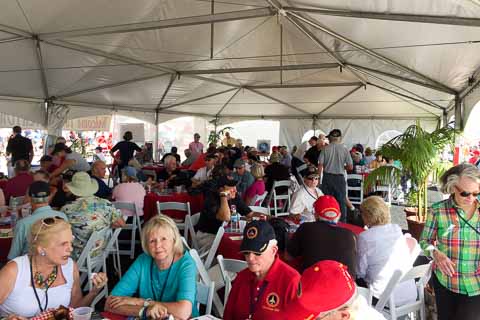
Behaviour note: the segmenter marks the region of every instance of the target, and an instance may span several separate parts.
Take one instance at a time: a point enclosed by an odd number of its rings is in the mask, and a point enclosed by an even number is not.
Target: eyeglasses
[[[54,216],[56,217],[48,217],[41,220],[42,222],[42,223],[33,240],[34,243],[37,239],[43,227],[43,226],[48,227],[49,227],[55,224],[57,220],[64,220],[63,218],[59,216]]]
[[[319,180],[319,177],[307,177],[308,180]]]
[[[469,192],[462,190],[458,187],[457,186],[455,187],[459,192],[460,196],[465,197],[465,198],[471,196],[469,195],[474,195],[472,196],[477,197],[480,193],[480,192]]]

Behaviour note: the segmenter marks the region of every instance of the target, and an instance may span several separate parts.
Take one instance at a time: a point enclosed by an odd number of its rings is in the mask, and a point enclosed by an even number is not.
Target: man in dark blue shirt
[[[98,190],[94,195],[101,198],[106,199],[110,199],[112,191],[106,184],[103,179],[104,179],[106,172],[106,163],[100,160],[96,160],[92,165],[91,173],[91,177],[97,181],[98,185]]]

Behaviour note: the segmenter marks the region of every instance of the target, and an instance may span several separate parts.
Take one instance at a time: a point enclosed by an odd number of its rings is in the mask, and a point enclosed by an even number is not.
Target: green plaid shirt
[[[454,292],[470,296],[480,295],[480,236],[466,223],[457,215],[460,215],[466,219],[466,213],[459,207],[455,203],[452,196],[448,199],[432,205],[432,212],[428,215],[420,241],[420,245],[429,256],[431,252],[426,250],[428,246],[432,245],[437,246],[438,250],[447,255],[455,265],[456,271],[452,277],[445,276],[434,264],[434,271],[440,283],[445,287]],[[479,214],[476,212],[468,222],[475,228],[480,231],[480,221]],[[479,205],[477,201],[477,210]]]

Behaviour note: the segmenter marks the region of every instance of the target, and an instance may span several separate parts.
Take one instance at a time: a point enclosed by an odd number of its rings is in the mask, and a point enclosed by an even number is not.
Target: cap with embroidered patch
[[[340,217],[341,213],[339,205],[336,199],[332,196],[328,195],[324,195],[319,197],[314,203],[314,212],[316,218],[322,220],[329,222],[337,222]]]
[[[353,300],[356,296],[357,289],[355,282],[350,275],[346,266],[339,262],[331,260],[323,260],[306,269],[302,275],[297,292],[297,297],[284,309],[284,319],[315,319],[319,314],[335,310],[344,306]]]
[[[240,251],[243,252],[263,253],[267,248],[270,241],[275,239],[275,233],[273,227],[266,221],[260,220],[258,221],[253,221],[246,225],[243,235],[243,239],[241,244]]]
[[[34,203],[39,203],[48,202],[48,198],[50,194],[50,187],[48,183],[44,181],[36,181],[31,184],[29,188],[28,193]]]

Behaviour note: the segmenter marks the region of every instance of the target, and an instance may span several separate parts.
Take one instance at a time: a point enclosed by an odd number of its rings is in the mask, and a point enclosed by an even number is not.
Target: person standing
[[[229,147],[235,146],[236,140],[235,138],[231,137],[229,132],[225,132],[225,136],[221,143],[223,147],[224,146],[226,147],[231,146]]]
[[[125,131],[123,138],[124,140],[117,143],[110,151],[112,157],[114,157],[114,153],[118,150],[120,154],[120,161],[118,167],[119,170],[123,169],[133,157],[135,151],[139,152],[143,151],[137,144],[130,141],[133,139],[133,135],[131,131]]]
[[[342,132],[338,129],[333,129],[327,137],[330,143],[320,154],[318,161],[318,166],[319,174],[323,173],[322,185],[321,186],[322,192],[326,195],[331,195],[335,197],[340,206],[341,212],[341,222],[346,222],[347,213],[346,202],[347,195],[346,192],[346,187],[345,170],[349,171],[353,169],[353,162],[348,150],[341,142]]]
[[[480,263],[480,219],[479,210],[480,204],[477,197],[480,193],[480,171],[472,164],[461,164],[447,170],[441,178],[442,192],[451,195],[448,199],[433,204],[432,209],[428,214],[420,240],[420,245],[426,254],[434,260],[432,276],[438,315],[438,320],[454,320],[458,319],[467,320],[479,319],[480,309],[480,276],[478,272]]]
[[[21,160],[27,160],[30,164],[33,158],[34,152],[32,142],[30,139],[25,137],[21,135],[22,130],[20,126],[13,126],[13,133],[7,144],[6,151],[7,156],[11,156],[11,162],[12,166],[15,166],[16,161]]]
[[[203,153],[203,149],[204,147],[202,143],[200,141],[200,135],[197,133],[195,133],[194,136],[194,141],[189,144],[189,150],[190,150],[192,154],[194,154],[198,156],[199,154]]]

